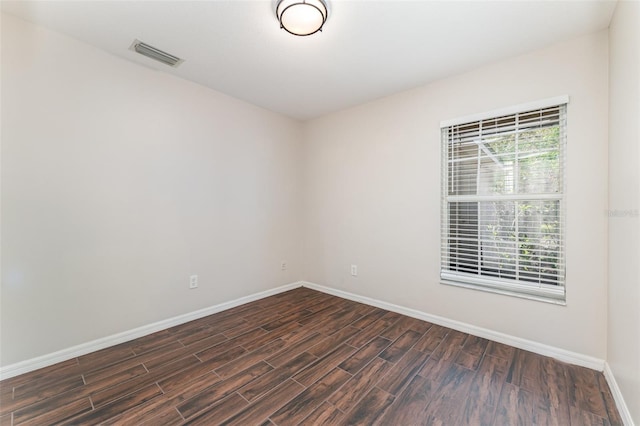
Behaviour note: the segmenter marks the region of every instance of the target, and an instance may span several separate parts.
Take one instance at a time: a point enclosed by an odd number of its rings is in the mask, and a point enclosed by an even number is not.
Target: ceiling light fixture
[[[324,0],[278,0],[276,8],[276,15],[282,29],[294,35],[301,36],[307,36],[322,30],[323,26],[327,19],[329,12],[328,3]]]

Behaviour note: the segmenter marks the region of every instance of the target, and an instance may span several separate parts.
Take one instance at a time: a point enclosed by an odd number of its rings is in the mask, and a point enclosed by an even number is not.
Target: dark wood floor
[[[488,424],[506,425],[551,424],[563,425],[622,424],[603,374],[395,313],[310,290],[299,288],[46,368],[0,382],[0,425],[97,424],[208,424],[261,425],[332,424],[429,425]]]

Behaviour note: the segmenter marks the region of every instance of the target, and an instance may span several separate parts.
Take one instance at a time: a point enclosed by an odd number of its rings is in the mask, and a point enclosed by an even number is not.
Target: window
[[[566,134],[566,105],[569,98],[564,97],[539,102],[528,106],[494,114],[442,123],[442,224],[441,279],[444,283],[559,303],[564,303],[565,262],[564,257],[564,165]]]

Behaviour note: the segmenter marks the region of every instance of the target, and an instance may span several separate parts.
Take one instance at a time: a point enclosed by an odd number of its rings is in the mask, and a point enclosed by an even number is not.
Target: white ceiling
[[[307,37],[295,37],[278,28],[271,0],[165,1],[5,1],[1,2],[3,11],[61,32],[127,59],[198,83],[273,111],[301,120],[308,119],[414,87],[494,61],[608,27],[616,1],[472,1],[334,0],[330,2],[331,13],[323,32]],[[173,69],[127,50],[135,38],[185,59],[179,68]]]

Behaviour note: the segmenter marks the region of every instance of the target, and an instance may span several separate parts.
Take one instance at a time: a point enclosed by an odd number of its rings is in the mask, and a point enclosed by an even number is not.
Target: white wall
[[[508,60],[309,122],[305,128],[305,279],[309,281],[576,352],[603,359],[606,355],[607,210],[608,39],[605,31]],[[440,236],[440,121],[564,94],[571,96],[568,111],[567,222],[567,306],[560,306],[439,284]],[[350,264],[358,264],[358,278],[350,277]]]
[[[1,365],[7,365],[295,281],[301,276],[300,182],[301,124],[180,79],[117,58],[85,44],[3,14],[2,23],[2,251],[1,326]],[[199,274],[200,288],[188,290],[188,275]],[[289,267],[284,273],[280,269],[280,260],[286,260]]]
[[[607,360],[635,423],[640,425],[640,125],[640,3],[635,1],[620,1],[617,6],[610,28],[610,40],[609,87],[610,93],[609,118],[610,122],[609,137],[609,240],[608,345]]]

